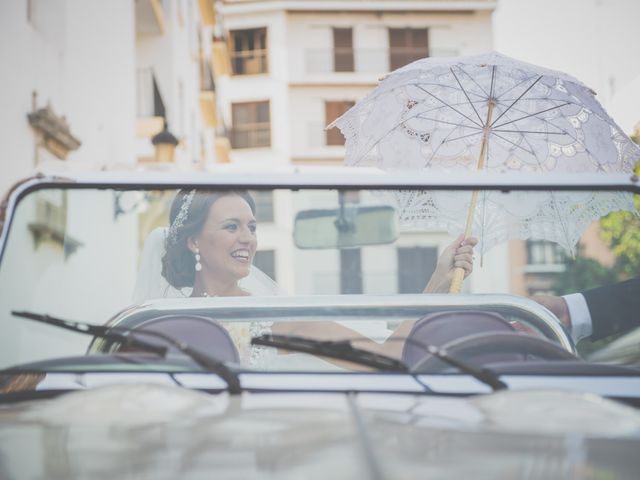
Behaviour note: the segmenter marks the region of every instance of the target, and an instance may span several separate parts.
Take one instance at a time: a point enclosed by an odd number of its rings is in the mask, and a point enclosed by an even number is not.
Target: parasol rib
[[[449,68],[459,86],[467,100],[471,106],[475,113],[478,118],[479,121],[482,122],[482,119],[475,106],[469,97],[468,93],[467,92],[462,85],[460,81],[454,71],[453,68]]]
[[[477,135],[483,134],[482,130],[477,132],[473,132],[473,133],[457,137],[443,141],[442,143],[446,143],[459,140],[462,139],[471,137]]]
[[[417,85],[417,87],[438,101],[442,103],[446,106],[479,127],[482,127],[482,124],[478,123],[474,120],[469,117],[440,98],[434,95],[430,92],[421,87],[422,86]]]
[[[445,121],[429,117],[424,117],[420,115],[417,115],[417,116],[413,118],[418,118],[423,120],[427,120],[439,123],[447,124],[462,127],[478,130],[483,130],[481,129],[483,128],[474,126]]]
[[[553,123],[549,120],[545,119],[541,117],[535,117],[544,123],[560,130],[562,134],[568,137],[582,146],[584,150],[588,155],[594,162],[598,168],[598,171],[605,172],[607,171],[599,160],[598,158],[584,142],[571,134],[560,126]],[[523,113],[525,112],[515,108],[513,109]],[[537,113],[543,113],[542,111]]]
[[[504,133],[533,134],[554,135],[565,135],[565,133],[560,131],[560,132],[538,131],[516,130],[497,130],[493,129],[493,132]]]
[[[414,118],[422,118],[419,115],[449,107],[451,109],[451,105],[444,104],[437,107],[435,107],[423,112],[419,112],[415,113],[407,118],[405,118],[396,124],[391,128],[368,148],[366,152],[358,156],[358,159],[353,163],[358,164],[367,154],[377,146],[384,137],[394,130],[400,125]],[[477,128],[482,129],[482,126],[474,127],[470,125],[465,125],[461,124],[460,126],[467,128]],[[463,105],[466,103],[454,104],[457,105]],[[332,124],[327,127],[327,129],[330,128]]]
[[[462,72],[480,89],[484,95],[483,99],[486,101],[490,95],[484,89],[475,79],[473,76],[472,76],[459,65],[455,66]],[[481,96],[481,95],[474,92],[470,91],[470,93],[477,96]]]
[[[523,97],[542,79],[542,75],[540,75],[529,87],[522,92],[519,97],[518,97],[493,121],[491,125],[492,126],[503,116]]]
[[[558,105],[557,105],[553,107],[524,116],[511,121],[505,122],[501,124],[494,127],[495,128],[499,128],[503,126],[511,124],[530,117],[536,116],[542,113],[545,113],[552,110],[563,107],[569,104],[570,103],[566,103]],[[502,113],[506,113],[506,111]]]
[[[522,146],[498,134],[494,132],[492,132],[493,135],[508,143],[509,143],[515,147],[518,148],[531,155],[534,155],[534,152],[528,150]]]

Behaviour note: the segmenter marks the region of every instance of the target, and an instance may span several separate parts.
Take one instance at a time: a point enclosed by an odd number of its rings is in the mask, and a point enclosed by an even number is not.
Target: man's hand
[[[564,298],[550,295],[536,295],[531,297],[531,299],[541,304],[553,313],[567,329],[571,329],[571,321],[568,306]]]
[[[458,267],[463,268],[465,272],[465,278],[473,271],[473,248],[478,242],[477,238],[471,237],[465,239],[463,235],[461,235],[444,249],[438,260],[434,273],[425,288],[423,293],[448,293],[453,276],[454,269]]]

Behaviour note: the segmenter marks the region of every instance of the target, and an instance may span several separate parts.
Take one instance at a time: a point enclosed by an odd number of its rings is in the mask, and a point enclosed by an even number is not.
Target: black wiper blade
[[[283,335],[271,335],[267,334],[252,338],[251,343],[255,345],[269,346],[287,350],[301,352],[333,358],[376,368],[380,370],[415,374],[419,373],[410,370],[408,366],[399,360],[363,349],[359,349],[352,346],[350,340],[330,341],[322,341],[303,337]],[[486,369],[478,369],[449,355],[446,351],[435,346],[426,344],[409,338],[398,338],[397,341],[406,341],[415,345],[446,363],[475,378],[481,382],[491,387],[494,391],[506,389],[507,385],[503,382],[492,372]]]
[[[50,325],[93,336],[100,337],[115,341],[124,345],[138,348],[165,356],[168,348],[135,338],[136,333],[159,338],[165,341],[176,348],[206,370],[219,376],[227,383],[227,387],[230,394],[241,394],[242,389],[238,375],[224,363],[182,342],[162,333],[148,330],[137,332],[130,329],[87,324],[88,323],[65,320],[47,315],[28,312],[11,311],[12,315],[33,320]]]
[[[32,320],[73,331],[103,338],[117,342],[127,347],[138,348],[158,355],[164,357],[168,351],[167,347],[144,341],[136,338],[127,331],[122,332],[109,328],[105,326],[95,325],[61,319],[44,314],[39,314],[31,312],[25,312],[11,311],[12,315]]]
[[[394,358],[379,354],[364,349],[354,348],[349,340],[331,341],[324,341],[296,336],[266,334],[252,338],[251,343],[253,345],[269,346],[279,348],[286,350],[312,354],[351,362],[357,364],[367,366],[385,371],[402,372],[409,372],[408,367],[402,362]]]
[[[426,344],[409,338],[404,339],[404,340],[423,349],[426,352],[432,355],[448,365],[458,368],[462,372],[468,374],[481,382],[489,386],[495,391],[506,389],[509,387],[500,380],[498,376],[486,368],[478,369],[466,362],[457,359],[449,355],[446,351],[435,346]],[[414,373],[419,374],[419,372],[411,371]]]

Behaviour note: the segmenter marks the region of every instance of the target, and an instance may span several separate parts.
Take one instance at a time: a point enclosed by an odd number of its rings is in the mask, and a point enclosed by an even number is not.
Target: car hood
[[[518,391],[464,398],[395,394],[246,393],[240,396],[211,395],[170,385],[116,385],[71,393],[52,399],[5,405],[0,408],[0,478],[243,478],[438,478],[594,478],[633,478],[640,467],[640,414],[632,408],[596,396],[558,391]]]

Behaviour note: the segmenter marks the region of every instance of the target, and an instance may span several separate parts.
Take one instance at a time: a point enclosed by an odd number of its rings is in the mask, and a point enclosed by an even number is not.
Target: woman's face
[[[200,250],[202,269],[202,274],[209,275],[215,275],[216,279],[235,281],[245,277],[249,274],[257,246],[256,229],[256,220],[248,203],[242,197],[233,194],[220,197],[211,206],[206,220],[200,233],[189,241],[189,245],[193,252],[197,246]]]

